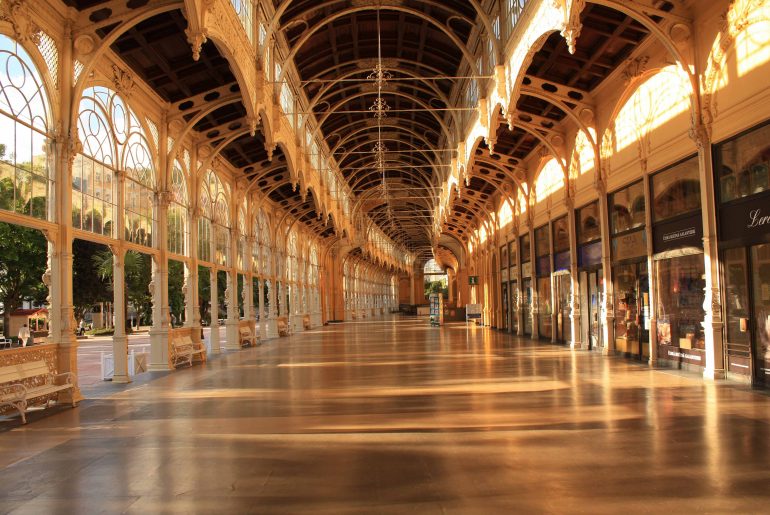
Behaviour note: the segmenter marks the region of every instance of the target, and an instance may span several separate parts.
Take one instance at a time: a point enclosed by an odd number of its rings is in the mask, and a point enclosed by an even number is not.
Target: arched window
[[[545,200],[550,195],[560,190],[564,187],[564,174],[561,167],[556,159],[551,158],[542,168],[537,178],[535,190],[537,201]]]
[[[247,202],[245,198],[238,212],[238,231],[237,268],[240,270],[245,270],[248,256],[245,255],[246,247],[247,224],[246,222]]]
[[[187,244],[189,236],[188,214],[189,202],[186,175],[180,163],[175,161],[171,177],[171,191],[172,195],[168,210],[168,248],[169,252],[181,255],[187,255]]]
[[[154,204],[155,184],[154,168],[148,143],[138,118],[118,94],[105,87],[98,86],[86,89],[80,102],[78,128],[83,147],[73,166],[73,224],[76,228],[116,238],[114,227],[116,204],[116,191],[115,172],[125,171],[125,211],[124,236],[127,241],[147,246],[153,246],[152,232],[155,215]]]
[[[201,216],[198,225],[198,241],[199,259],[223,266],[229,266],[229,251],[230,231],[229,204],[228,200],[229,192],[226,187],[211,169],[206,174],[201,184],[200,199],[199,203]]]
[[[259,246],[261,250],[260,270],[264,277],[270,276],[272,273],[271,243],[270,230],[267,218],[264,212],[260,210],[258,217],[258,236]]]
[[[15,41],[0,34],[0,208],[40,219],[53,219],[53,213],[49,213],[49,198],[53,189],[54,167],[54,153],[49,102],[40,73],[28,53]]]
[[[614,122],[615,132],[614,136],[616,153],[672,119],[676,116],[688,110],[690,103],[690,86],[688,78],[678,65],[668,65],[637,88],[618,113]]]
[[[208,188],[202,186],[199,198],[199,206],[200,216],[198,220],[198,247],[197,252],[199,260],[208,262],[212,262],[212,231],[213,211],[212,202],[210,198]]]
[[[298,279],[298,267],[297,244],[297,234],[295,229],[290,232],[287,247],[286,264],[287,280],[292,282],[297,283]]]
[[[313,243],[310,250],[309,260],[310,264],[309,280],[309,284],[314,287],[318,287],[319,265],[318,260],[317,245]]]

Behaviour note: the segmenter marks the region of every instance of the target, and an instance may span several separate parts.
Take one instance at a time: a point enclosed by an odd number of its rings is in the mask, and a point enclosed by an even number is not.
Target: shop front
[[[697,158],[693,157],[651,176],[650,181],[653,231],[653,262],[655,269],[655,307],[657,352],[659,361],[680,368],[693,368],[704,367],[706,362],[704,323],[705,276],[699,171]]]
[[[645,223],[645,199],[643,182],[640,181],[609,195],[608,202],[610,214],[612,272],[615,303],[615,348],[617,352],[641,360],[649,357],[649,331],[650,327],[649,284]]]
[[[602,270],[602,253],[599,208],[598,200],[577,210],[576,215],[576,227],[579,279],[579,295],[581,307],[580,326],[581,341],[585,343],[589,350],[604,348],[601,309],[604,293],[604,282]]]
[[[544,339],[551,340],[553,335],[552,318],[553,313],[552,304],[551,271],[551,257],[549,225],[547,224],[535,229],[535,242],[537,290],[538,332],[539,338]]]
[[[728,376],[762,387],[770,387],[770,144],[770,125],[764,125],[714,147],[714,169],[717,176],[719,213],[718,217],[724,314],[725,359]]]
[[[532,265],[530,257],[530,235],[527,234],[520,237],[522,283],[521,294],[522,295],[520,308],[523,327],[523,334],[527,336],[532,336],[533,331],[532,308],[533,297],[532,278]]]
[[[514,334],[518,334],[518,319],[517,312],[519,300],[518,279],[518,251],[516,241],[511,241],[509,244],[509,259],[510,263],[509,272],[509,304],[510,308],[509,321],[510,332]]]
[[[501,272],[501,313],[502,317],[500,330],[508,331],[510,326],[509,307],[510,302],[509,297],[510,294],[509,289],[509,279],[508,275],[509,271],[506,264],[506,268],[501,269],[500,274]]]
[[[553,284],[555,289],[556,313],[555,321],[556,341],[567,344],[571,339],[571,315],[570,297],[572,285],[570,271],[571,264],[569,246],[569,228],[568,217],[565,215],[552,222],[553,249],[554,253],[553,264]]]

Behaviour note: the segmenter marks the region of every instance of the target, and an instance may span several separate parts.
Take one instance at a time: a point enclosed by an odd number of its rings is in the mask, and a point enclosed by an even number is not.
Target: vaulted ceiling
[[[423,261],[431,257],[432,214],[455,142],[464,135],[460,120],[462,106],[450,101],[459,84],[468,84],[457,78],[465,60],[475,73],[476,58],[467,47],[474,30],[487,42],[486,21],[475,7],[487,3],[467,0],[403,0],[379,3],[362,0],[273,0],[277,14],[273,24],[275,35],[287,45],[312,112],[319,124],[317,132],[324,138],[362,209],[395,241],[413,251]],[[583,25],[575,53],[570,55],[563,37],[556,32],[547,38],[530,63],[521,93],[508,121],[501,118],[493,149],[483,144],[476,151],[475,166],[452,206],[443,230],[458,241],[467,242],[470,234],[494,207],[491,201],[501,190],[513,195],[519,167],[571,111],[591,102],[591,94],[649,35],[649,31],[635,20],[611,8],[588,2],[580,17]],[[200,139],[215,146],[223,143],[222,157],[269,197],[327,238],[335,233],[318,218],[311,195],[303,198],[291,185],[286,160],[279,147],[270,160],[260,131],[230,140],[228,136],[247,127],[246,114],[231,67],[214,43],[204,43],[198,60],[193,60],[185,32],[188,24],[181,9],[152,16],[119,37],[112,46],[117,55],[162,98],[173,106],[169,116],[188,121],[216,101],[221,104],[194,124]],[[91,13],[92,20],[102,22],[101,37],[111,32],[109,3],[98,0],[64,0],[69,6]],[[655,6],[661,14],[674,8],[672,2],[657,0]],[[564,101],[557,105],[539,93],[561,93]],[[147,0],[133,0],[128,6],[145,6]]]
[[[441,168],[451,157],[447,142],[452,140],[449,123],[459,113],[450,110],[450,98],[463,58],[463,48],[477,22],[477,12],[468,1],[403,1],[390,3],[294,0],[280,17],[281,30],[294,54],[294,60],[306,95],[324,136],[348,183],[368,214],[391,238],[417,253],[429,252],[433,209],[440,186]],[[387,105],[380,118],[371,110],[379,97]],[[386,75],[380,84],[375,80],[378,63]],[[275,0],[276,9],[286,2]],[[374,152],[378,144],[382,144],[380,153]]]

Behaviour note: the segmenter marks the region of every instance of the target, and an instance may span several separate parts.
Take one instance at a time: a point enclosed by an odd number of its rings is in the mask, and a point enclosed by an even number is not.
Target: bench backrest
[[[175,347],[184,347],[192,344],[192,341],[188,342],[183,338],[176,338],[172,340],[172,346]]]
[[[191,345],[194,343],[193,342],[190,336],[188,335],[181,337],[181,343],[185,345]]]
[[[27,379],[51,373],[45,360],[39,360],[7,366],[0,368],[0,383],[7,383]]]
[[[241,327],[239,330],[240,334],[243,335],[249,336],[251,335],[251,331],[249,328],[245,327]]]

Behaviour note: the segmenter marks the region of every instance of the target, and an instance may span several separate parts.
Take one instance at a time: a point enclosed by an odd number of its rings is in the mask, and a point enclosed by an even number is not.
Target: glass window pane
[[[658,282],[656,307],[658,336],[658,344],[691,349],[705,349],[705,338],[702,324],[705,315],[703,304],[705,298],[704,261],[703,255],[698,254],[656,261],[657,280]]]
[[[766,125],[738,138],[719,145],[716,151],[716,164],[717,174],[720,185],[720,193],[721,201],[725,202],[744,197],[770,189],[770,181],[768,170],[770,163],[770,125]]]
[[[555,253],[561,252],[569,250],[569,238],[568,217],[564,216],[552,222],[553,232],[553,244]]]
[[[550,240],[549,236],[548,225],[535,229],[535,237],[536,255],[541,256],[546,255],[550,253]]]
[[[653,205],[652,213],[653,221],[658,221],[699,210],[701,206],[699,169],[697,158],[692,158],[667,170],[651,177],[653,195],[652,199]]]
[[[643,183],[640,181],[630,186],[611,195],[609,203],[611,216],[611,226],[613,234],[615,234],[645,225],[645,203]]]
[[[600,229],[599,206],[598,202],[594,202],[578,210],[577,216],[578,226],[577,232],[578,236],[578,244],[588,243],[599,239],[601,235]]]

